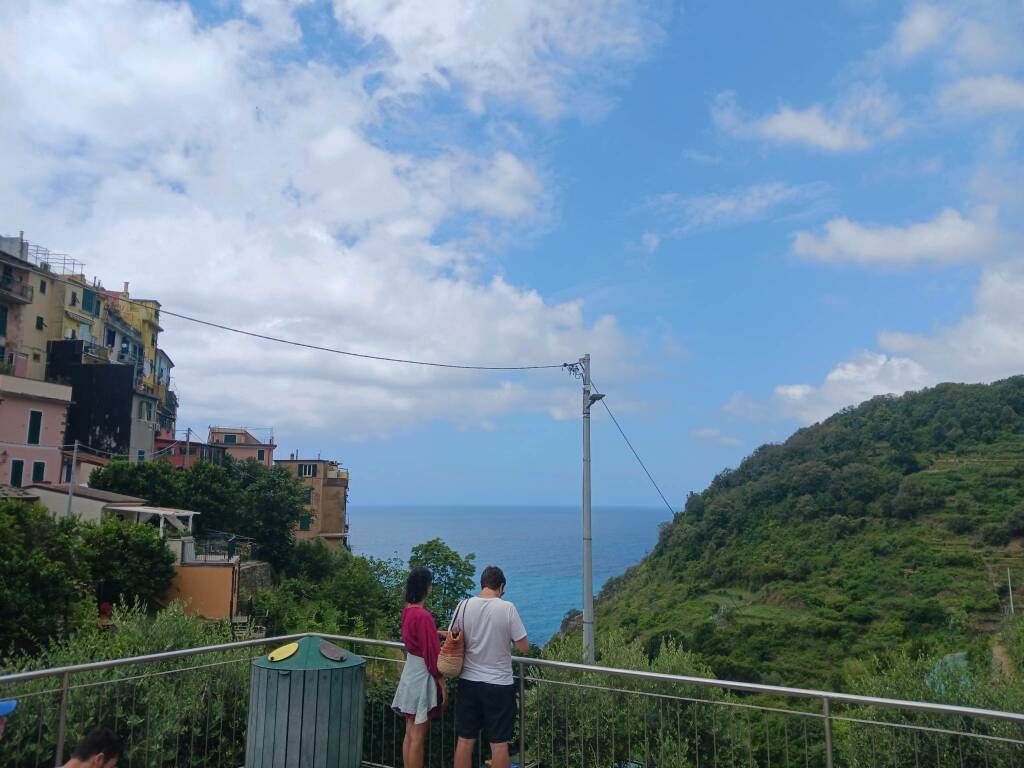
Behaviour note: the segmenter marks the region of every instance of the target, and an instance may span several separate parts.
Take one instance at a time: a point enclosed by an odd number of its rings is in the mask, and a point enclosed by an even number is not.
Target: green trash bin
[[[362,740],[365,699],[365,659],[318,637],[307,637],[255,659],[252,665],[245,768],[359,768],[362,756]]]

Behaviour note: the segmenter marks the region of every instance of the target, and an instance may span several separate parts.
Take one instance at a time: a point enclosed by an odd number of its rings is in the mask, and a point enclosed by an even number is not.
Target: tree
[[[346,548],[331,549],[321,539],[311,541],[300,541],[295,543],[285,571],[286,575],[290,578],[294,578],[318,584],[325,582],[337,573],[351,556]]]
[[[118,460],[96,470],[89,477],[90,486],[99,489],[139,497],[154,505],[178,508],[185,507],[183,474],[168,463],[163,461],[133,462]]]
[[[439,537],[412,548],[408,568],[427,567],[433,575],[433,589],[426,606],[434,616],[439,626],[447,626],[448,622],[459,602],[466,597],[474,585],[473,577],[475,573],[475,554],[471,553],[464,557],[449,547]]]
[[[137,523],[117,517],[108,517],[99,524],[82,525],[82,535],[86,557],[95,587],[96,602],[125,603],[130,605],[138,601],[145,607],[153,608],[165,598],[174,576],[174,556],[161,538],[154,525]]]
[[[259,556],[279,570],[284,570],[292,553],[295,529],[301,516],[305,514],[303,486],[295,476],[282,467],[267,468],[252,460],[241,463],[234,463],[229,466],[237,475],[241,489],[240,518],[235,532],[253,538],[257,544]]]
[[[66,518],[57,521],[40,505],[10,500],[0,501],[0,644],[0,653],[19,651],[33,652],[44,646],[51,638],[66,635],[85,621],[89,610],[89,571],[76,520]]]

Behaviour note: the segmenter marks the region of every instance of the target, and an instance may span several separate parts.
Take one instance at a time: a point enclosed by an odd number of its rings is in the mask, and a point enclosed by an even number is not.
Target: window
[[[71,294],[71,300],[70,302],[71,306],[77,306],[78,304],[78,296],[76,292],[72,291]]]
[[[257,459],[260,463],[261,462],[265,461],[265,449],[258,449],[257,452]]]
[[[153,417],[153,405],[151,401],[145,400],[140,400],[138,410],[138,419],[144,421],[152,421]]]
[[[10,485],[14,487],[21,487],[22,483],[24,462],[20,459],[15,459],[11,461],[11,466]]]
[[[6,336],[7,332],[7,323],[8,309],[6,306],[0,305],[0,336]]]
[[[301,477],[317,477],[317,465],[312,463],[300,463],[298,466],[298,475]]]
[[[29,414],[29,423],[28,428],[27,443],[35,445],[39,445],[43,413],[40,411],[31,410]]]
[[[116,332],[112,329],[107,329],[106,334],[106,346],[111,349],[115,348],[116,340]]]
[[[308,504],[312,504],[312,499],[313,489],[311,488],[304,488],[304,503]]]
[[[41,316],[37,316],[35,322],[36,330],[43,330],[45,326],[44,318]]]
[[[39,353],[33,353],[32,357],[33,361],[37,362],[41,361],[41,354]]]
[[[310,531],[311,517],[307,515],[300,516],[299,527],[301,531]]]
[[[32,467],[32,483],[40,483],[44,482],[45,472],[45,461],[34,461]]]
[[[223,443],[228,444],[236,444],[237,435],[233,434],[224,434],[223,437]]]
[[[47,290],[47,281],[45,280],[40,280],[39,290],[41,294],[46,294]]]
[[[137,460],[140,461],[145,461],[145,455],[146,453],[144,449],[139,449],[137,453]]]
[[[64,482],[70,484],[71,480],[72,470],[72,465],[70,461],[64,468]]]
[[[101,307],[101,303],[96,293],[86,288],[83,292],[82,309],[88,313],[98,317],[100,315]]]

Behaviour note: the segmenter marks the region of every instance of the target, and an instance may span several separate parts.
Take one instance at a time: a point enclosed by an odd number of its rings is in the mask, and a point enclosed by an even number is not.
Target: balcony
[[[24,281],[15,279],[11,277],[0,278],[0,300],[5,300],[12,301],[23,304],[28,304],[32,303],[34,295],[34,291],[33,287]]]
[[[511,750],[514,762],[524,767],[591,766],[602,768],[667,768],[671,766],[747,767],[760,766],[892,766],[902,768],[1020,765],[1024,754],[1024,714],[746,683],[517,657],[513,662],[520,703]],[[244,764],[248,715],[249,670],[253,657],[312,633],[250,640],[51,669],[18,672],[0,676],[0,698],[17,698],[19,703],[0,748],[0,765],[60,765],[80,733],[102,721],[120,731],[126,740],[125,766],[175,765],[233,768]],[[401,643],[331,635],[318,636],[346,645],[367,659],[362,765],[378,768],[400,767],[405,724],[389,707],[403,662]],[[454,684],[447,709],[431,726],[424,759],[427,766],[451,766],[454,757]],[[487,754],[477,755],[473,765],[481,765]]]

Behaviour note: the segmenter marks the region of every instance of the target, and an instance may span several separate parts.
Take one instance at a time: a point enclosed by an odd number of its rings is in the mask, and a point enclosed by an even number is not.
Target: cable
[[[634,447],[630,441],[616,418],[607,403],[606,397],[600,401],[615,425],[626,444],[629,448],[666,506],[670,513],[676,514],[676,510],[674,510]],[[595,392],[599,393],[598,389],[591,378],[591,383]]]
[[[412,365],[451,369],[494,371],[533,370],[567,368],[571,363],[507,366],[493,366],[447,363],[390,357],[349,351],[301,342],[244,330],[160,308],[156,311],[162,314],[210,327],[258,339],[319,351],[357,358]],[[134,305],[154,308],[141,301],[119,296],[118,300]],[[62,282],[79,287],[82,285],[62,278]]]

